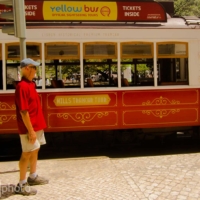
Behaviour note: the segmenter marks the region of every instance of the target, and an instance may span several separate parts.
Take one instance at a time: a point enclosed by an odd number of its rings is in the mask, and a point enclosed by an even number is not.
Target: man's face
[[[24,71],[22,71],[24,76],[29,80],[32,81],[35,76],[36,72],[36,68],[37,70],[36,66],[30,65],[27,66],[21,69]]]

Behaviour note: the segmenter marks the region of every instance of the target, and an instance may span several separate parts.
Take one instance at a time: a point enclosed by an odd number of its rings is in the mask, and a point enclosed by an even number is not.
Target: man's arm
[[[34,144],[36,140],[36,134],[32,126],[30,119],[29,114],[27,110],[22,110],[24,111],[20,111],[20,113],[22,117],[22,119],[28,131],[29,141],[30,143]]]

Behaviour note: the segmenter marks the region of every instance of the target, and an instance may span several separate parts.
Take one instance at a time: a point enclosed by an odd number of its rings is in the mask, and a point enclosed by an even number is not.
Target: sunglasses
[[[32,68],[36,70],[37,69],[36,66],[29,66],[29,68]]]

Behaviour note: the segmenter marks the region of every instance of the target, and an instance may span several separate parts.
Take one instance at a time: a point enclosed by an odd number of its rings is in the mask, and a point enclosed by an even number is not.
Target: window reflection
[[[112,60],[113,59],[86,59],[88,60],[84,60],[84,86],[87,87],[100,87],[117,86],[117,81],[115,80],[117,77],[117,62]]]
[[[122,82],[122,86],[152,86],[154,85],[153,60],[154,59],[123,59],[122,61],[121,59],[121,64]],[[124,79],[128,81],[128,84],[126,83],[123,84]]]
[[[158,52],[158,62],[157,60],[158,68],[158,85],[187,85],[189,84],[188,77],[188,44],[186,43],[170,42],[172,43],[159,43],[157,44]]]
[[[45,66],[45,75],[46,81],[45,79],[46,87],[46,88],[67,87],[80,87],[80,61],[76,59],[74,60],[72,59],[68,60],[60,59],[58,60],[47,60]]]

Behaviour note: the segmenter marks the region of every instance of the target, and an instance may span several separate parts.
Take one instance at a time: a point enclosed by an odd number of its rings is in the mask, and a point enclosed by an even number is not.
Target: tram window
[[[153,86],[154,84],[153,64],[153,59],[122,59],[121,62],[122,83],[122,86]],[[124,79],[128,81],[128,83],[124,83]]]
[[[188,50],[187,43],[176,42],[170,43],[159,43],[157,44],[158,56],[158,62],[157,60],[158,66],[158,84],[161,85],[187,85],[189,84],[188,77]]]
[[[159,56],[178,55],[187,55],[187,48],[186,44],[182,43],[178,44],[180,43],[175,43],[169,44],[171,43],[167,44],[166,43],[162,44],[159,44],[158,47],[158,54]]]
[[[20,79],[20,71],[19,67],[15,66],[7,66],[6,71],[6,77],[7,89],[15,89],[14,87],[14,83],[15,81],[19,81]]]
[[[121,45],[121,68],[122,82],[122,86],[152,86],[154,85],[153,70],[153,43],[151,42],[143,42],[137,41],[139,42],[122,42]]]
[[[79,43],[67,42],[50,42],[45,44],[45,58],[48,59],[79,59],[80,57],[80,45]]]
[[[20,59],[20,48],[19,43],[10,43],[6,44],[6,56],[7,60],[16,60]],[[40,54],[41,44],[39,43],[27,43],[26,45],[27,57],[34,59],[34,60],[39,59],[40,59]]]
[[[21,70],[20,66],[19,61],[14,61],[8,60],[6,65],[6,81],[7,89],[15,89],[15,82],[21,80]],[[40,66],[39,65],[36,69],[36,74],[34,79],[33,80],[36,84],[38,89],[41,88],[42,88],[42,67]],[[35,61],[39,62],[41,61],[37,60]]]
[[[104,87],[117,86],[118,81],[117,80],[117,61],[113,62],[112,59],[88,59],[84,61],[84,86],[87,87]]]
[[[37,89],[41,89],[42,87],[42,81],[43,83],[42,76],[42,66],[38,66],[36,70],[36,74],[34,79],[32,80],[35,81],[37,88]]]
[[[80,87],[80,60],[75,60],[71,59],[69,60],[65,60],[59,59],[61,60],[48,60],[47,59],[45,68],[46,78],[46,88],[60,88],[69,87],[67,88],[74,87]]]
[[[158,75],[159,73],[158,81],[159,85],[187,85],[188,83],[188,59],[186,58],[165,58],[161,59],[158,59]]]
[[[135,42],[131,42],[129,43],[122,43],[121,46],[121,54],[123,58],[130,58],[130,56],[133,57],[137,57],[135,58],[142,57],[146,57],[144,56],[152,57],[153,44],[151,43]]]
[[[13,60],[7,60],[6,63],[6,89],[15,89],[14,82],[16,81],[20,81],[21,79],[20,66],[19,62],[21,61]]]
[[[88,42],[83,44],[84,52],[84,58],[87,59],[97,59],[95,58],[104,59],[116,59],[117,57],[117,43],[107,42]]]
[[[85,48],[85,54],[88,55],[101,55],[99,56],[103,55],[105,56],[109,55],[113,55],[115,52],[115,46],[101,44],[99,45],[87,45]]]

